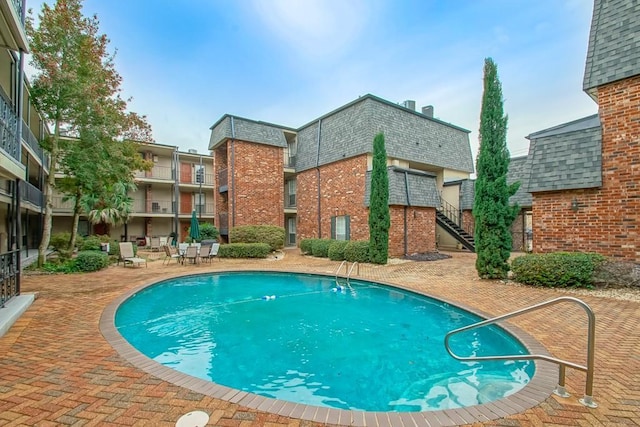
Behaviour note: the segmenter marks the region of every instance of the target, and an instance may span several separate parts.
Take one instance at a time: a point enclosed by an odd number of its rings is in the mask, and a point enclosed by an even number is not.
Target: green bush
[[[311,255],[312,253],[313,242],[319,239],[310,238],[308,239],[302,239],[300,242],[300,249],[302,254],[307,255]]]
[[[335,240],[330,243],[328,251],[328,255],[329,259],[336,261],[341,261],[345,259],[345,249],[349,241],[341,240]]]
[[[64,273],[66,274],[79,272],[76,260],[68,259],[61,259],[57,260],[52,259],[52,260],[44,264],[42,268],[43,271],[53,273]],[[33,263],[32,266],[36,266]]]
[[[227,244],[221,245],[218,252],[218,257],[223,258],[266,258],[272,250],[269,245],[265,243],[231,243]]]
[[[331,239],[315,239],[312,245],[312,255],[315,257],[328,257],[328,253],[329,247],[332,242]]]
[[[349,241],[344,250],[344,256],[346,261],[353,262],[369,262],[369,241]]]
[[[260,225],[258,226],[241,226],[232,228],[229,237],[231,242],[236,243],[265,243],[269,245],[271,251],[284,248],[285,233],[285,229],[281,227],[265,225]]]
[[[213,224],[209,223],[201,223],[200,226],[200,230],[201,240],[217,240],[219,237],[219,232],[218,230]]]
[[[79,246],[79,251],[101,251],[101,243],[103,243],[101,237],[97,235],[93,235],[91,236],[87,236],[83,241],[81,246]]]
[[[528,254],[514,259],[511,263],[511,268],[514,280],[524,284],[549,287],[593,287],[594,273],[599,265],[606,259],[602,256],[594,253],[560,252],[541,254]]]
[[[50,246],[56,251],[67,251],[71,235],[67,232],[56,233],[51,235],[50,242]]]
[[[77,256],[76,260],[75,260],[78,271],[85,272],[89,272],[101,270],[109,265],[109,259],[107,254],[103,252],[99,252],[91,250],[89,251],[80,251]]]

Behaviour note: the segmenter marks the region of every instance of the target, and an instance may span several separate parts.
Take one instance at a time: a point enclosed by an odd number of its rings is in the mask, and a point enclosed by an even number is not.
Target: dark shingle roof
[[[211,150],[227,139],[233,139],[280,147],[287,147],[287,143],[283,131],[287,130],[295,133],[294,129],[266,122],[257,121],[227,114],[220,119],[210,128],[212,132],[210,137],[209,148]]]
[[[615,81],[640,74],[640,2],[636,0],[595,0],[586,61],[583,89],[595,97],[595,88]]]
[[[510,159],[509,167],[507,175],[507,183],[511,184],[518,181],[520,182],[520,186],[517,191],[509,200],[511,204],[517,204],[522,208],[532,207],[532,195],[527,191],[530,172],[530,165],[528,161],[528,156],[522,156],[520,157],[515,157]]]
[[[392,166],[388,167],[389,189],[389,205],[429,207],[438,207],[440,204],[435,175],[425,172],[400,168]],[[371,186],[371,170],[366,173],[365,201],[365,206],[369,206]]]
[[[536,192],[599,187],[602,183],[602,173],[601,130],[600,123],[596,116],[591,116],[532,134],[526,137],[531,140],[528,158],[530,170],[529,181],[524,190],[532,193]]]

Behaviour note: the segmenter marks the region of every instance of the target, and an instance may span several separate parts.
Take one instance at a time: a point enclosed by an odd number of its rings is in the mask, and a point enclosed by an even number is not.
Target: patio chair
[[[182,255],[178,253],[173,252],[170,246],[168,245],[163,245],[162,247],[165,254],[165,258],[163,261],[163,266],[166,260],[167,265],[169,264],[172,259],[176,259],[177,262],[182,262]]]
[[[203,261],[209,261],[210,263],[210,257],[209,257],[211,249],[211,245],[202,245],[199,252],[200,259]]]
[[[189,246],[186,248],[186,252],[184,256],[184,259],[189,260],[193,263],[196,264],[198,261],[199,256],[198,252],[198,248],[195,246]]]
[[[147,266],[148,268],[147,261],[145,258],[136,257],[133,250],[133,246],[131,242],[120,242],[119,245],[120,253],[120,257],[118,263],[122,260],[125,268],[128,264],[135,265],[135,264],[139,265],[144,262],[146,268]]]
[[[220,243],[215,243],[213,244],[212,244],[210,252],[208,257],[210,261],[214,257],[219,259],[217,255],[220,247]]]
[[[179,243],[178,246],[178,251],[183,257],[186,252],[186,250],[189,246],[189,244],[185,243]]]
[[[161,244],[160,239],[160,237],[151,237],[150,242],[150,247],[151,251],[160,251]]]

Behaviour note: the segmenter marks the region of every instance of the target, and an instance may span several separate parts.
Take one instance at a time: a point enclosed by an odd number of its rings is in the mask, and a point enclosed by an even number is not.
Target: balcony
[[[25,28],[22,19],[23,10],[22,9],[22,0],[0,0],[0,11],[4,17],[3,21],[0,25],[0,29],[1,35],[5,42],[7,48],[16,51],[23,51],[28,52],[28,43]]]
[[[218,220],[216,225],[218,229],[220,234],[224,235],[228,235],[229,231],[229,226],[228,215],[227,211],[222,213],[218,214]]]
[[[49,163],[49,155],[40,145],[38,140],[33,133],[30,128],[24,120],[22,120],[22,138],[37,156],[41,164],[46,171],[48,171]]]
[[[287,148],[287,149],[284,150],[284,167],[286,168],[295,169],[296,163],[296,152],[294,152]]]
[[[0,94],[0,147],[12,158],[19,164],[21,151],[20,143],[17,136],[17,129],[18,119],[13,110],[12,103],[7,98],[3,91]]]
[[[173,208],[173,201],[166,199],[153,199],[149,201],[140,199],[134,199],[133,204],[133,208],[132,213],[137,214],[174,214],[175,212]]]
[[[199,217],[201,215],[206,215],[210,216],[213,215],[214,211],[214,207],[213,203],[206,203],[204,204],[198,204],[194,205],[194,209]]]
[[[200,184],[213,186],[213,174],[199,173],[196,170],[196,173],[189,176],[190,175],[181,176],[180,184],[189,184],[200,185]]]
[[[74,200],[63,200],[65,196],[57,195],[52,197],[53,210],[54,212],[61,213],[65,212],[68,213],[72,213],[74,209]]]
[[[20,190],[21,200],[30,203],[34,206],[41,209],[44,204],[43,194],[41,190],[36,187],[28,182],[24,181],[20,181]]]
[[[221,193],[228,191],[228,170],[227,168],[223,168],[218,171],[217,176],[217,183],[219,190],[220,194]]]
[[[174,182],[173,168],[169,166],[162,166],[154,165],[150,171],[137,171],[134,176],[139,179],[143,179],[164,180]]]

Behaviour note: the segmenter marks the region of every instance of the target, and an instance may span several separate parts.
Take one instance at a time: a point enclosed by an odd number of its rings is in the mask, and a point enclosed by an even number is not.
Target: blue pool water
[[[284,273],[223,273],[171,279],[144,289],[125,301],[116,312],[116,327],[126,340],[144,354],[160,363],[189,375],[260,395],[295,402],[328,407],[374,411],[426,411],[474,405],[499,399],[520,390],[533,376],[534,366],[530,361],[459,362],[450,357],[444,348],[443,339],[446,332],[479,321],[477,316],[437,300],[409,292],[369,282],[351,280],[352,289],[337,290],[333,277]],[[498,327],[487,327],[454,336],[450,344],[457,354],[479,356],[526,353],[525,348],[508,333]]]

